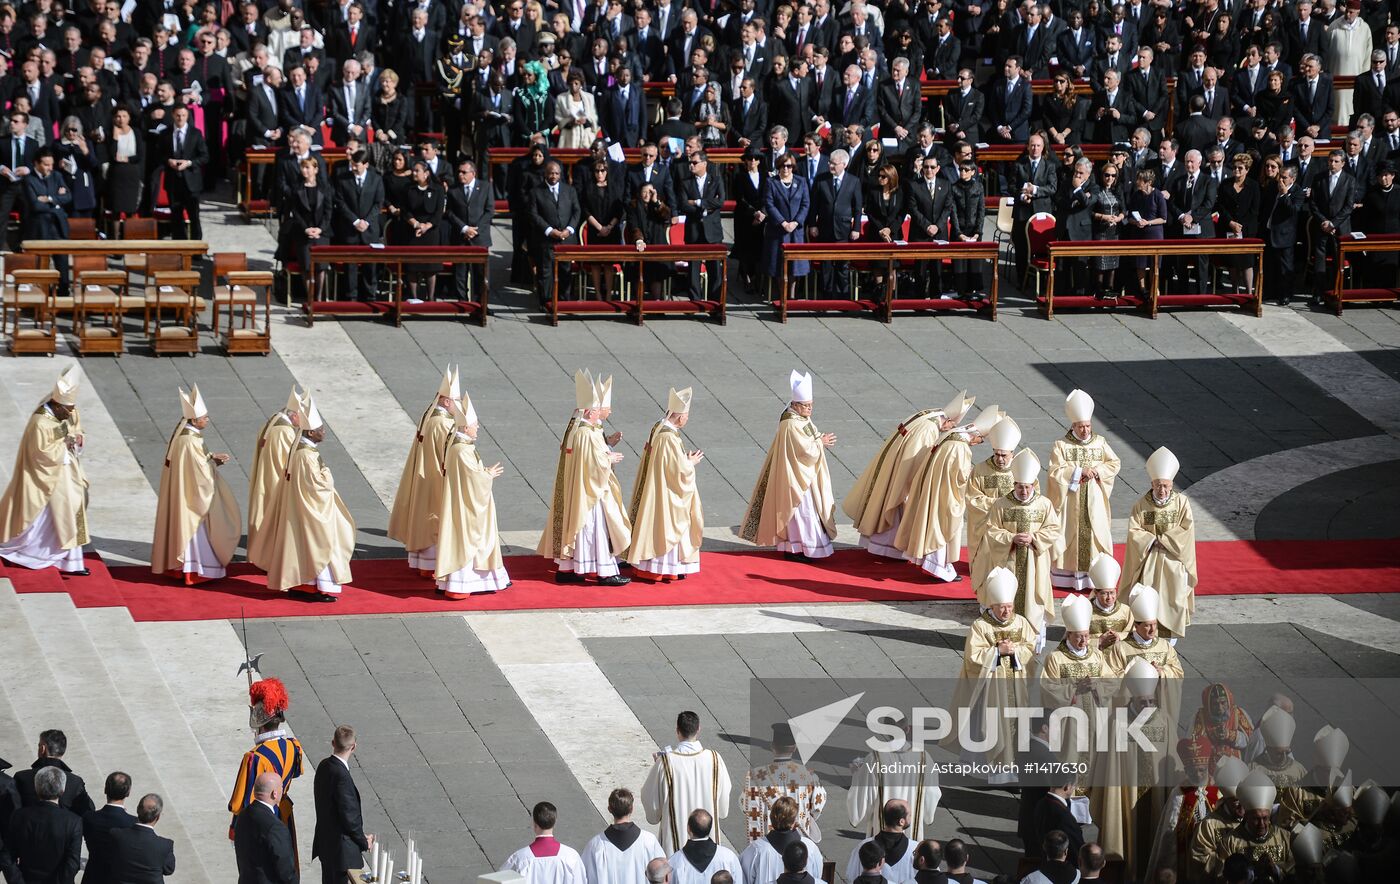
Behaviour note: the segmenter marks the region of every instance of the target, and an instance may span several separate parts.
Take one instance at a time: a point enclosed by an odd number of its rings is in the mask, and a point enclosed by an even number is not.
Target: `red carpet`
[[[552,566],[539,556],[509,557],[506,562],[514,583],[506,592],[453,602],[436,595],[430,582],[409,572],[403,559],[356,560],[353,564],[354,580],[336,604],[319,604],[267,590],[263,575],[247,564],[234,564],[227,579],[189,588],[176,578],[154,577],[148,568],[127,566],[107,568],[97,556],[88,556],[91,577],[63,578],[54,570],[36,571],[0,566],[0,578],[10,578],[18,592],[69,592],[78,607],[126,606],[137,621],[229,619],[245,614],[257,618],[362,614],[667,606],[671,605],[800,604],[838,602],[972,599],[971,583],[936,584],[911,565],[872,556],[862,550],[844,550],[819,563],[789,562],[777,553],[754,551],[704,553],[701,572],[684,581],[659,586],[637,580],[625,587],[561,586],[552,583]],[[1357,540],[1353,541],[1223,541],[1198,544],[1201,595],[1347,594],[1400,592],[1400,540]]]

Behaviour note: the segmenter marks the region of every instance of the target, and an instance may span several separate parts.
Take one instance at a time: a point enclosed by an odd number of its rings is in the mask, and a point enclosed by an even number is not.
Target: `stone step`
[[[162,779],[169,793],[166,800],[178,803],[181,820],[211,878],[217,882],[237,879],[236,863],[227,837],[228,815],[225,808],[232,781],[224,785],[192,731],[183,710],[138,634],[137,627],[126,608],[80,608],[77,615],[111,676],[122,702],[140,725],[142,739],[149,757],[160,759]]]
[[[137,631],[173,695],[179,699],[181,709],[193,735],[214,768],[216,777],[225,790],[221,809],[226,805],[243,754],[254,745],[248,723],[246,676],[237,675],[239,666],[245,652],[233,625],[222,620],[181,622],[152,621],[136,623]],[[312,783],[315,770],[308,761],[302,777],[288,790],[294,802],[301,870],[304,877],[311,868],[311,841],[314,833],[315,817]],[[225,812],[222,825],[229,823]]]
[[[61,697],[75,723],[73,729],[64,728],[70,739],[69,757],[76,738],[81,739],[90,761],[85,767],[77,757],[69,764],[84,775],[93,801],[100,801],[103,781],[110,770],[124,770],[132,776],[134,800],[146,792],[158,792],[164,800],[164,812],[158,828],[162,835],[174,839],[178,874],[172,879],[191,884],[213,883],[200,858],[198,848],[181,820],[184,805],[165,784],[160,771],[165,766],[154,763],[145,741],[147,727],[139,708],[128,707],[101,655],[90,639],[69,596],[63,592],[12,596],[37,649],[36,658],[48,671],[56,697]],[[142,726],[138,727],[134,719],[141,718]],[[51,726],[41,721],[34,726]]]

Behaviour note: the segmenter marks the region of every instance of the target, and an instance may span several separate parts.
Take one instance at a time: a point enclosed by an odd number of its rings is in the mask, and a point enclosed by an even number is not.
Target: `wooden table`
[[[195,257],[207,255],[209,246],[206,242],[187,240],[26,240],[21,245],[21,252],[48,257],[88,255],[119,256],[138,255],[174,255],[182,258],[182,269],[189,270]]]
[[[645,251],[638,251],[635,246],[617,245],[559,245],[554,250],[554,277],[549,308],[551,324],[557,326],[560,314],[603,315],[632,314],[637,325],[643,325],[647,314],[707,314],[722,326],[726,322],[727,292],[727,262],[729,246],[725,244],[649,245]],[[702,297],[671,300],[649,299],[645,297],[645,268],[647,264],[671,264],[697,261],[715,262],[719,266],[720,284],[718,301]],[[559,300],[559,283],[562,265],[575,262],[585,264],[615,264],[636,266],[636,297],[611,299]]]
[[[391,245],[380,248],[357,245],[311,246],[307,285],[306,317],[308,325],[313,324],[316,314],[342,316],[375,316],[387,313],[393,317],[396,326],[400,325],[404,315],[475,315],[480,326],[486,326],[488,317],[488,299],[489,249],[479,246]],[[392,291],[392,300],[387,302],[320,301],[316,283],[317,264],[333,267],[351,264],[374,264],[398,269]],[[480,266],[477,276],[477,300],[441,300],[407,303],[404,298],[404,271],[408,264],[440,264]]]
[[[1262,311],[1263,265],[1264,241],[1256,238],[1182,238],[1161,240],[1055,241],[1048,245],[1050,265],[1045,294],[1036,299],[1045,319],[1053,318],[1055,308],[1113,308],[1117,307],[1146,308],[1151,318],[1156,318],[1161,307],[1202,307],[1227,306],[1244,308],[1259,317]],[[1058,260],[1072,258],[1091,258],[1104,256],[1123,258],[1145,256],[1151,258],[1151,288],[1145,297],[1133,296],[1105,300],[1083,295],[1055,296]],[[1226,293],[1185,293],[1163,292],[1160,287],[1161,259],[1165,257],[1187,258],[1204,256],[1216,257],[1226,255],[1244,255],[1253,257],[1256,271],[1253,291],[1242,294]]]
[[[1400,296],[1400,287],[1345,287],[1344,270],[1348,256],[1374,252],[1400,252],[1400,234],[1367,234],[1364,239],[1356,239],[1350,236],[1341,237],[1339,241],[1339,256],[1336,264],[1333,287],[1326,297],[1338,316],[1342,315],[1345,303],[1376,303],[1387,302],[1394,303]]]
[[[997,268],[998,244],[988,241],[963,243],[914,242],[899,244],[864,242],[832,243],[785,243],[782,248],[782,266],[779,294],[775,302],[780,322],[787,322],[789,312],[845,312],[878,314],[887,324],[896,310],[922,311],[963,309],[986,313],[990,319],[996,320],[998,277]],[[987,260],[993,265],[990,298],[986,301],[957,298],[897,298],[896,276],[900,267],[916,261],[941,261],[946,259]],[[788,296],[792,261],[853,261],[862,265],[883,265],[885,278],[883,289],[878,298],[792,298]]]

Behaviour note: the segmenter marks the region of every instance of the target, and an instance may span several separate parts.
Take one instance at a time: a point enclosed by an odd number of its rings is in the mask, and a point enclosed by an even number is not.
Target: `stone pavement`
[[[1262,319],[1221,313],[1063,314],[1047,323],[1011,292],[996,323],[961,315],[900,317],[891,325],[844,316],[773,322],[767,309],[738,298],[726,327],[688,319],[653,320],[640,329],[622,321],[570,320],[553,329],[527,308],[529,293],[506,291],[486,329],[450,321],[305,323],[279,310],[270,357],[155,359],[136,346],[126,358],[82,360],[94,545],[112,560],[147,562],[161,459],[178,414],[177,386],[198,383],[211,409],[210,448],[233,454],[223,473],[244,503],[255,434],[294,382],[315,392],[331,433],[322,451],[358,524],[358,556],[402,556],[384,533],[403,455],[445,365],[455,361],[483,419],[482,455],[506,464],[496,492],[500,522],[514,553],[531,550],[543,522],[560,432],[572,406],[572,373],[581,366],[615,375],[613,428],[623,430],[621,481],[630,488],[640,445],[672,385],[697,387],[688,440],[708,454],[700,473],[709,547],[740,545],[733,535],[784,401],[791,368],[809,368],[816,377],[816,423],[840,438],[831,454],[832,484],[840,497],[896,422],[963,389],[1012,413],[1041,457],[1064,431],[1063,396],[1081,386],[1098,400],[1097,422],[1125,462],[1115,499],[1119,522],[1146,485],[1142,462],[1160,444],[1177,451],[1203,539],[1388,536],[1400,451],[1400,316],[1392,308],[1348,310],[1344,317],[1268,306]],[[639,789],[651,747],[669,741],[676,712],[697,707],[738,779],[747,732],[749,678],[777,673],[950,675],[956,669],[971,605],[943,603],[779,609],[690,609],[314,619],[249,623],[251,647],[266,652],[264,671],[287,679],[296,706],[291,724],[319,760],[334,724],[353,723],[361,732],[356,778],[366,802],[366,825],[394,843],[417,838],[437,881],[466,881],[528,840],[527,807],[545,797],[559,805],[563,840],[579,846],[603,824],[599,808],[613,784]],[[1261,669],[1289,678],[1320,671],[1354,679],[1397,675],[1400,605],[1392,596],[1202,599],[1198,623],[1180,649],[1188,664],[1207,674]],[[232,625],[218,624],[220,642],[208,642],[209,624],[139,624],[175,697],[199,697],[185,712],[216,776],[233,769],[242,721],[227,721],[238,687],[213,680],[238,642]],[[1013,836],[1006,793],[949,789],[934,832],[974,838],[978,869],[1009,871]],[[13,450],[25,417],[71,357],[0,361],[0,449]],[[269,265],[272,236],[216,203],[206,206],[206,233],[216,251],[244,251],[256,267]],[[839,814],[844,772],[819,771],[835,791],[825,849],[843,860],[853,840]],[[43,715],[21,712],[26,740]],[[505,280],[502,234],[492,275]],[[293,792],[308,804],[309,778]]]

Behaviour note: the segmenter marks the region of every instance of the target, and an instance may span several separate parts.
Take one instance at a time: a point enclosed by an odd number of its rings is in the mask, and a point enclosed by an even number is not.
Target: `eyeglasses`
[[[695,166],[700,164],[704,161],[696,159],[692,159],[687,163],[691,166]]]

